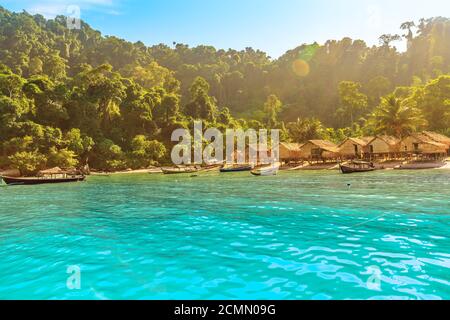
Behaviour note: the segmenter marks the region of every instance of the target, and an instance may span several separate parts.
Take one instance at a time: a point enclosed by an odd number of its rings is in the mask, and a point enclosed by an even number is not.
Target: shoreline
[[[408,169],[410,170],[433,169],[450,169],[450,158],[442,161],[411,161],[393,160],[381,162],[373,162],[377,170],[404,170]],[[339,170],[339,162],[333,162],[331,163],[322,163],[306,164],[300,165],[296,167],[288,166],[282,167],[281,171],[302,171],[325,170]]]
[[[102,176],[109,175],[128,174],[145,174],[143,173],[154,174],[163,173],[161,167],[154,167],[156,168],[138,169],[130,170],[112,171],[114,172],[99,171],[91,172],[90,176]]]
[[[450,169],[450,158],[442,162],[441,161],[419,162],[394,161],[380,162],[374,162],[377,171],[384,170],[413,170],[436,169],[440,170],[443,169]],[[163,174],[162,167],[152,167],[154,168],[123,170],[110,172],[102,171],[97,171],[91,172],[90,176],[105,176],[114,175],[137,174]],[[295,167],[284,166],[279,171],[328,171],[339,170],[339,163],[327,163],[321,164],[303,165]]]
[[[427,169],[446,170],[450,170],[450,157],[442,161],[402,161],[400,160],[396,161],[374,162],[377,171],[382,170],[422,170]],[[119,175],[142,174],[162,174],[163,172],[162,168],[171,166],[163,166],[157,167],[111,171],[112,172],[93,169],[88,176],[95,176],[99,177],[104,176]],[[294,166],[285,165],[280,168],[280,171],[330,171],[339,170],[339,163],[335,162],[331,163],[317,163],[311,164],[307,163],[302,165]],[[8,169],[6,170],[0,170],[0,176],[20,177],[16,169]],[[207,170],[204,172],[211,172],[215,170]],[[219,172],[219,168],[217,168],[217,172]]]

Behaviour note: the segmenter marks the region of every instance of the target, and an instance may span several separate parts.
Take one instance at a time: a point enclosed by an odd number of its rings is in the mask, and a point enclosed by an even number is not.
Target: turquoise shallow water
[[[90,177],[87,183],[56,185],[0,187],[0,299],[450,299],[450,170],[432,170],[427,171],[388,171],[346,176],[331,172],[283,172],[277,177],[253,177],[246,173],[224,175],[212,174],[195,178],[180,176],[127,175],[110,177]],[[68,267],[75,265],[81,269],[81,289],[69,290],[66,284]]]

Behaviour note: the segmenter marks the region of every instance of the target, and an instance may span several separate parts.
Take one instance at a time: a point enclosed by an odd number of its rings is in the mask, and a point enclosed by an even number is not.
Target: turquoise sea
[[[426,170],[422,171],[382,171],[364,174],[342,175],[336,172],[281,172],[277,177],[253,177],[249,173],[221,174],[214,173],[199,177],[138,174],[104,177],[89,177],[86,183],[51,185],[0,187],[0,299],[450,299],[450,170]],[[70,290],[67,284],[69,267],[80,269],[80,289]]]

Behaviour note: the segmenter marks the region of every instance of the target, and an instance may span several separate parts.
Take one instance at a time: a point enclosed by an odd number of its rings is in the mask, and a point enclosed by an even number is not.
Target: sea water
[[[211,173],[199,176],[134,174],[105,177],[89,177],[85,183],[0,187],[0,299],[450,299],[450,170],[426,170],[422,171],[386,171],[349,175],[342,175],[332,171],[304,172],[283,172],[273,177],[252,177],[249,172],[229,174]]]

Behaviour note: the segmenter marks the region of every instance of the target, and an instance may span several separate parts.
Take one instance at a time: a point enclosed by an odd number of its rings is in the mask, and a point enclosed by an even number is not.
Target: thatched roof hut
[[[279,145],[279,157],[281,161],[293,161],[301,159],[301,154],[300,149],[302,145],[303,144],[295,143],[291,143],[281,142]]]
[[[345,140],[338,146],[340,155],[346,158],[352,158],[361,157],[366,153],[368,152],[367,148],[366,148],[369,143],[370,142],[375,138],[373,137],[363,137],[359,138],[348,138]]]
[[[245,150],[238,150],[236,147],[231,156],[234,163],[249,163],[260,164],[269,160],[264,158],[265,156],[269,157],[273,157],[271,148],[265,145],[253,144],[245,146]]]
[[[422,134],[430,138],[436,142],[441,143],[447,145],[448,148],[450,148],[450,138],[442,134],[437,133],[435,132],[427,131],[423,131]]]
[[[335,159],[339,158],[339,150],[338,146],[333,143],[329,141],[323,140],[309,140],[308,142],[301,146],[300,151],[302,159],[316,160],[320,160]]]
[[[366,148],[366,152],[372,155],[388,155],[394,153],[398,153],[400,149],[400,139],[392,136],[384,135],[374,137],[367,145]]]
[[[443,143],[437,142],[428,135],[424,133],[415,133],[403,139],[400,144],[400,150],[405,153],[422,154],[431,154],[438,155],[442,154],[442,155],[446,154],[449,146]]]

